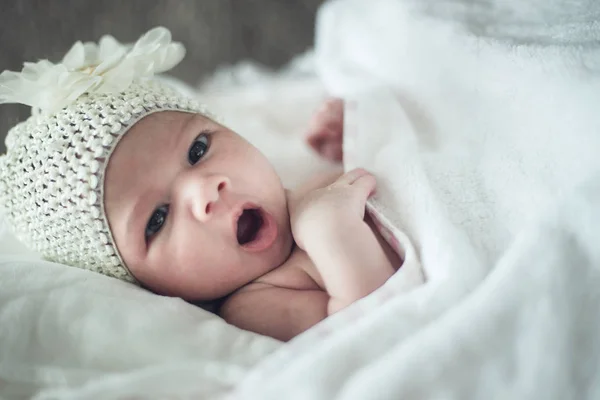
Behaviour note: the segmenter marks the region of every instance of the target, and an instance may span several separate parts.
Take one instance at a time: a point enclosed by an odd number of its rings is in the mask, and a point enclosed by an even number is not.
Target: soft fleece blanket
[[[379,179],[378,196],[370,205],[379,210],[406,236],[399,238],[408,263],[382,289],[331,318],[273,354],[249,374],[231,398],[246,399],[320,399],[600,399],[600,116],[597,109],[600,102],[600,27],[596,21],[599,8],[594,2],[541,2],[381,1],[340,0],[329,3],[320,14],[316,54],[319,70],[330,91],[347,98],[345,151],[347,168],[361,166],[371,170]]]

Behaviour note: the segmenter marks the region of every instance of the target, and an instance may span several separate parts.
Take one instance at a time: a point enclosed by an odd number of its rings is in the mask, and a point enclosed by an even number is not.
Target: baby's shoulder
[[[309,275],[310,267],[305,264],[309,259],[302,254],[292,255],[289,260],[279,267],[231,294],[223,303],[219,310],[219,315],[227,322],[240,328],[274,337],[281,340],[288,340],[319,322],[327,316],[327,305],[329,297],[326,291]]]
[[[250,284],[250,289],[266,285],[297,290],[324,290],[324,286],[321,278],[317,270],[308,255],[302,250],[296,247],[290,256],[282,265],[262,276]]]

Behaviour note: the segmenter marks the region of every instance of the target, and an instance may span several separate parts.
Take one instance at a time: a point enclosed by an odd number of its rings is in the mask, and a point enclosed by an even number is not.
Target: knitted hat
[[[168,70],[181,61],[185,52],[181,44],[171,42],[170,32],[164,28],[155,28],[144,35],[132,46],[122,45],[110,36],[104,36],[98,44],[77,42],[58,65],[45,60],[35,64],[26,63],[21,73],[6,71],[0,74],[0,103],[20,103],[32,106],[32,116],[11,129],[6,138],[7,154],[0,156],[0,208],[17,237],[48,260],[86,269],[131,282],[137,282],[124,263],[114,242],[104,209],[104,180],[107,163],[120,138],[140,119],[154,112],[171,110],[206,114],[206,110],[166,85],[151,78],[153,74]]]

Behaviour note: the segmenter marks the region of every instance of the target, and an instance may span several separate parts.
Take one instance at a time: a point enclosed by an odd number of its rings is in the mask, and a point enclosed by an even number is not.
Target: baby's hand
[[[343,158],[343,148],[344,104],[343,100],[336,98],[327,100],[314,116],[306,136],[307,143],[319,154],[325,158],[335,162],[341,162]]]
[[[365,211],[366,201],[375,192],[376,181],[373,175],[363,169],[355,169],[343,175],[330,185],[310,192],[300,199],[291,202],[290,215],[293,236],[298,246],[306,250],[304,244],[307,237],[319,237],[326,240],[341,229],[351,229],[357,221],[363,222]]]

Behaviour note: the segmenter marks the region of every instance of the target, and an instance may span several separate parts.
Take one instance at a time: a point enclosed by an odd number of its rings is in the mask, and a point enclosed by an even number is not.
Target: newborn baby
[[[197,301],[223,300],[218,312],[226,321],[238,327],[287,341],[332,314],[380,287],[401,264],[401,260],[380,236],[365,213],[365,202],[375,189],[375,178],[364,170],[354,170],[342,175],[319,177],[295,192],[286,191],[274,169],[260,152],[236,133],[202,115],[166,111],[148,115],[134,125],[117,146],[108,163],[105,185],[105,209],[117,247],[129,269],[139,282],[156,293]],[[336,160],[341,158],[343,108],[340,100],[329,102],[317,115],[308,136],[309,143],[323,156]]]
[[[123,45],[107,35],[98,44],[77,42],[58,64],[45,60],[26,64],[21,72],[5,71],[0,76],[0,103],[20,103],[32,106],[32,117],[14,126],[6,136],[7,154],[0,156],[0,206],[17,236],[47,260],[82,268],[145,287],[159,294],[179,297],[192,302],[217,302],[219,314],[229,323],[286,341],[381,286],[402,262],[379,235],[365,213],[365,203],[375,189],[375,177],[359,169],[340,176],[319,177],[298,191],[286,192],[273,167],[257,149],[235,133],[214,121],[204,106],[152,77],[175,66],[186,53],[181,43],[172,42],[169,30],[159,27],[146,32],[134,45]],[[316,117],[307,140],[321,154],[333,160],[341,160],[343,106],[340,100],[329,102]]]

